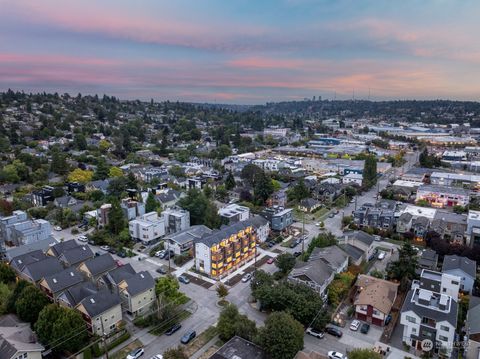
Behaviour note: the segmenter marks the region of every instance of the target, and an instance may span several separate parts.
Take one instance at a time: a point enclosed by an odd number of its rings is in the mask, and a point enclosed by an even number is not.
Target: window
[[[110,326],[110,330],[113,330],[115,328],[115,324],[113,324]]]
[[[440,329],[444,331],[449,332],[449,329],[451,329],[447,326],[442,325],[441,324]]]
[[[459,282],[457,281],[452,281],[451,283],[454,285],[459,285]]]
[[[440,340],[446,342],[448,342],[448,338],[444,336],[441,336],[440,334],[439,339]]]
[[[411,332],[412,330],[412,333],[416,333],[417,331],[417,329],[416,328],[412,328]]]
[[[416,323],[416,318],[412,317],[407,315],[406,318],[407,321],[412,323]]]

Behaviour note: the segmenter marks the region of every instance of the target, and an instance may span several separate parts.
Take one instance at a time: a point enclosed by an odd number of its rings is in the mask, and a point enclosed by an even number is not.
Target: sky
[[[374,0],[68,0],[0,0],[0,91],[10,89],[28,92],[47,92],[113,95],[123,99],[162,100],[248,104],[258,104],[274,101],[298,100],[321,96],[325,99],[439,99],[480,100],[480,2],[476,0],[406,0],[396,1]]]

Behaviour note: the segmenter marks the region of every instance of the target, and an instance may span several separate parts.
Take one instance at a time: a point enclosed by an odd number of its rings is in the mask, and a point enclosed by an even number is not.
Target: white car
[[[349,359],[345,355],[339,352],[331,351],[329,351],[328,354],[328,358],[331,359]]]
[[[378,255],[378,260],[383,260],[385,258],[386,254],[384,251],[380,251],[380,253]]]
[[[153,356],[149,359],[163,359],[163,355],[159,354],[157,354]]]
[[[82,242],[87,242],[88,240],[88,238],[87,237],[82,235],[83,236],[78,237],[78,240]]]
[[[134,350],[128,354],[126,359],[137,359],[144,354],[144,350],[143,348],[139,348]]]
[[[253,276],[249,273],[248,273],[244,275],[242,279],[242,282],[248,282],[252,277]]]
[[[355,331],[357,331],[360,326],[361,322],[357,320],[353,320],[350,326],[350,330]]]
[[[155,253],[155,257],[163,257],[166,252],[165,250],[159,250],[161,251],[158,251]]]
[[[62,231],[62,228],[59,226],[54,226],[54,230],[57,231]]]
[[[102,250],[109,251],[110,249],[111,248],[107,245],[104,245],[100,247]]]
[[[320,339],[324,337],[324,333],[310,327],[308,329],[307,327],[306,333],[312,336],[316,337]]]

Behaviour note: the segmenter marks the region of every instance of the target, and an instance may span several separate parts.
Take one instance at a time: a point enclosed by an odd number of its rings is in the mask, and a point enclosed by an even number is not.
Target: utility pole
[[[170,260],[171,255],[169,245],[169,240],[167,240],[167,249],[168,253],[167,251],[168,259],[168,274],[170,274],[171,270],[171,258]]]
[[[302,254],[304,253],[304,249],[305,235],[305,212],[302,211],[303,215],[302,232]]]
[[[107,350],[106,339],[106,334],[104,329],[103,318],[101,315],[100,319],[101,323],[102,335],[102,342],[105,354],[105,358],[108,359],[109,359],[108,348]],[[92,324],[93,326],[93,323]]]

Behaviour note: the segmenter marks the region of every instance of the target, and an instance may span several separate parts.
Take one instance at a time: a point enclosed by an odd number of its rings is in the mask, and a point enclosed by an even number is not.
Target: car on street
[[[184,284],[188,284],[190,283],[190,279],[186,276],[184,275],[180,275],[178,278],[179,282],[183,283]]]
[[[163,258],[166,252],[165,250],[159,250],[161,251],[157,251],[155,254],[155,257]]]
[[[320,331],[310,327],[308,329],[307,327],[306,333],[312,336],[316,337],[320,339],[324,337],[324,333]]]
[[[292,241],[290,244],[290,248],[294,248],[298,245],[297,241],[293,240]]]
[[[193,330],[189,330],[182,336],[181,341],[182,344],[187,344],[196,337],[196,332]]]
[[[54,230],[56,231],[60,231],[63,229],[59,226],[54,226]]]
[[[159,268],[157,268],[156,271],[157,273],[162,274],[167,274],[167,270],[165,268],[161,267]]]
[[[105,251],[109,251],[110,250],[110,246],[106,245],[104,245],[100,247],[101,249]]]
[[[318,221],[315,225],[318,227],[322,226],[321,225],[320,221],[319,223]]]
[[[274,246],[275,246],[276,243],[272,241],[268,241],[270,242],[267,242],[268,247],[271,248]]]
[[[118,256],[121,258],[126,258],[127,255],[126,254],[124,251],[120,251],[117,253],[117,257]]]
[[[143,348],[139,348],[134,350],[127,355],[127,359],[137,359],[141,357],[144,353],[144,349]]]
[[[389,313],[389,316],[388,314],[385,320],[385,325],[388,325],[392,319],[392,317]]]
[[[377,258],[379,259],[377,260],[383,260],[385,258],[386,254],[384,251],[380,251]]]
[[[377,235],[373,235],[375,241],[381,241],[381,236]]]
[[[119,260],[116,260],[116,265],[119,267],[123,266],[125,264]]]
[[[355,331],[357,331],[359,329],[361,322],[357,320],[353,320],[350,326],[350,330]]]
[[[78,239],[79,241],[84,242],[88,242],[88,238],[86,236],[82,235],[83,236],[79,236]]]
[[[331,335],[336,336],[336,337],[341,338],[343,334],[341,330],[335,327],[331,326],[327,326],[325,329],[326,332]]]
[[[163,359],[163,355],[159,354],[157,354],[153,356],[149,359]]]
[[[331,359],[348,359],[347,356],[339,352],[333,351],[329,351],[328,354],[328,358]]]
[[[294,257],[299,257],[302,253],[303,252],[297,251],[293,253]]]
[[[116,254],[117,252],[117,250],[113,248],[109,248],[108,251],[108,252],[112,254]]]
[[[335,214],[334,213],[330,213],[328,217],[330,218],[334,218]]]
[[[363,323],[360,328],[360,332],[364,334],[367,334],[370,328],[370,325],[367,323]]]
[[[182,326],[179,324],[174,324],[173,326],[168,329],[165,333],[167,336],[171,336],[172,335],[180,329],[181,329]]]
[[[252,277],[252,274],[249,273],[245,274],[242,278],[242,282],[244,282],[244,283],[249,281]]]
[[[270,258],[267,260],[267,264],[273,264],[275,260],[275,258]]]

